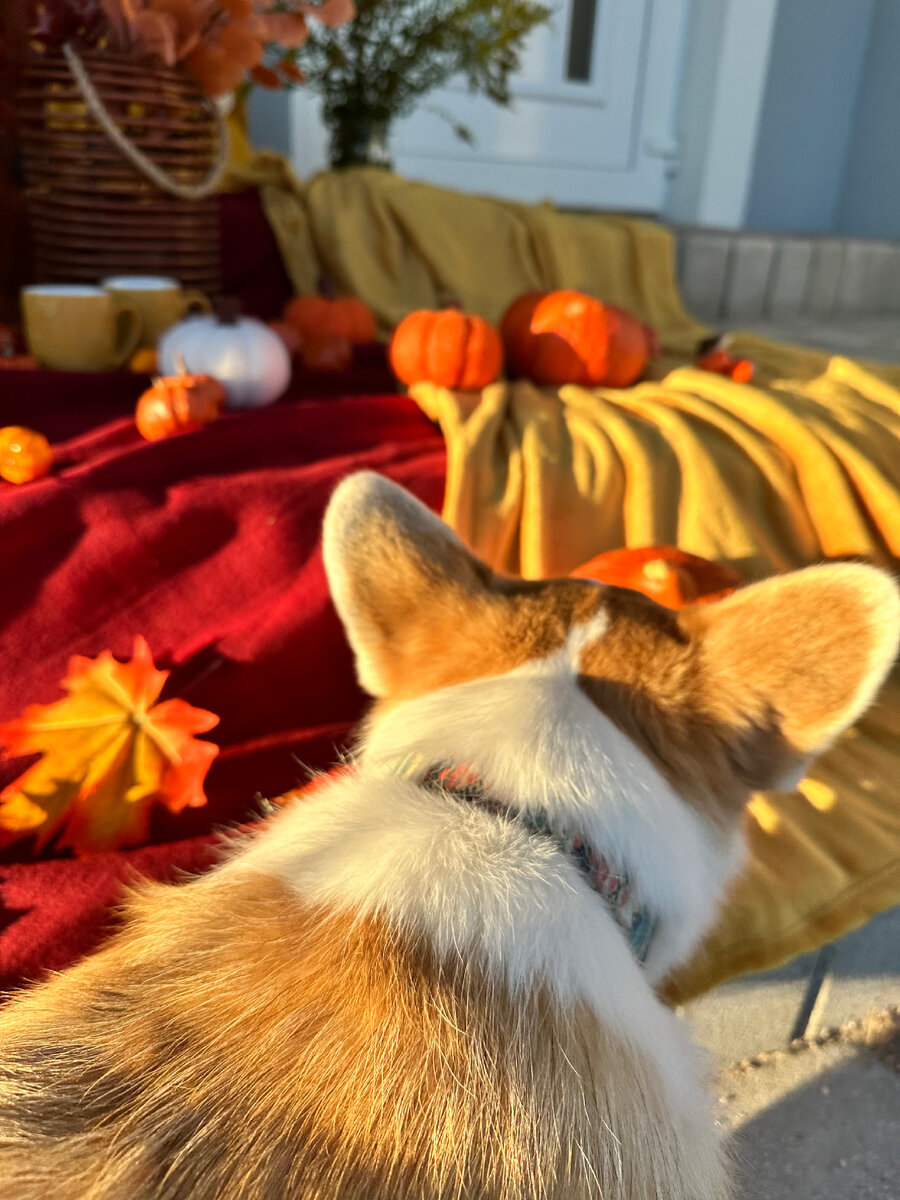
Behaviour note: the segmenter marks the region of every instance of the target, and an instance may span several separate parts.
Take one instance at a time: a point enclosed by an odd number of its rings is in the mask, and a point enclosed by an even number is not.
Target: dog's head
[[[673,612],[632,591],[571,578],[527,583],[498,576],[468,552],[447,526],[403,489],[376,474],[351,476],[336,490],[325,520],[324,553],[332,593],[355,654],[360,683],[376,700],[371,727],[374,733],[402,707],[405,719],[429,744],[465,761],[481,748],[510,744],[521,762],[539,752],[561,778],[573,769],[566,757],[588,759],[588,769],[596,774],[598,760],[589,743],[594,739],[601,757],[614,755],[612,732],[642,752],[675,790],[718,826],[733,827],[743,802],[753,790],[783,786],[868,707],[895,657],[900,633],[900,602],[896,585],[885,572],[860,564],[816,566],[746,587],[720,602]]]

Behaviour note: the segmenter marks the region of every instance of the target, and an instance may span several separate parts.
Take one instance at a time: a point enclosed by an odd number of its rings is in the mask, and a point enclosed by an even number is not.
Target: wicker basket
[[[108,53],[84,53],[79,57],[69,52],[48,54],[27,68],[20,88],[18,109],[37,282],[93,282],[112,274],[161,274],[177,278],[183,285],[217,293],[220,286],[220,251],[216,204],[213,192],[223,169],[226,136],[218,113],[190,78],[177,69],[142,64]]]

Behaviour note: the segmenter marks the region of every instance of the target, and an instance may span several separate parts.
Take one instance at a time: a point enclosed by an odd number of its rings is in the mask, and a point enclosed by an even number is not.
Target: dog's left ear
[[[802,759],[822,751],[869,706],[896,657],[900,635],[900,596],[896,582],[886,572],[860,564],[833,564],[805,569],[743,588],[721,602],[684,610],[678,618],[682,628],[697,644],[709,703],[727,724],[731,713],[777,733],[788,753]]]
[[[438,517],[396,483],[374,473],[360,472],[345,479],[337,488],[326,511],[323,529],[323,553],[331,594],[355,654],[359,682],[373,697],[384,697],[392,692],[392,682],[414,656],[428,626],[438,621],[452,633],[453,604],[461,606],[477,592],[484,592],[489,572],[461,543],[453,531]]]

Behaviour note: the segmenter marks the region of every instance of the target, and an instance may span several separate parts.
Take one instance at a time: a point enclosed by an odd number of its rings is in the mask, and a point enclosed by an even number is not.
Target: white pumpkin
[[[224,322],[211,315],[194,315],[174,325],[163,334],[157,346],[159,370],[162,375],[178,374],[179,359],[183,359],[183,369],[194,374],[207,374],[221,382],[226,392],[226,406],[234,409],[258,407],[274,402],[286,391],[291,375],[290,357],[281,339],[262,322],[245,316]]]

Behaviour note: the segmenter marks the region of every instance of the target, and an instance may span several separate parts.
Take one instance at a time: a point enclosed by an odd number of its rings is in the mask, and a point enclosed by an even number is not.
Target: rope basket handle
[[[215,103],[205,98],[205,102],[214,119],[218,140],[216,157],[206,177],[197,184],[183,184],[159,167],[139,149],[115,123],[94,86],[81,59],[70,43],[64,43],[62,50],[73,78],[89,111],[118,150],[150,181],[163,191],[186,201],[203,199],[216,190],[225,172],[228,153],[228,139],[224,119]]]

